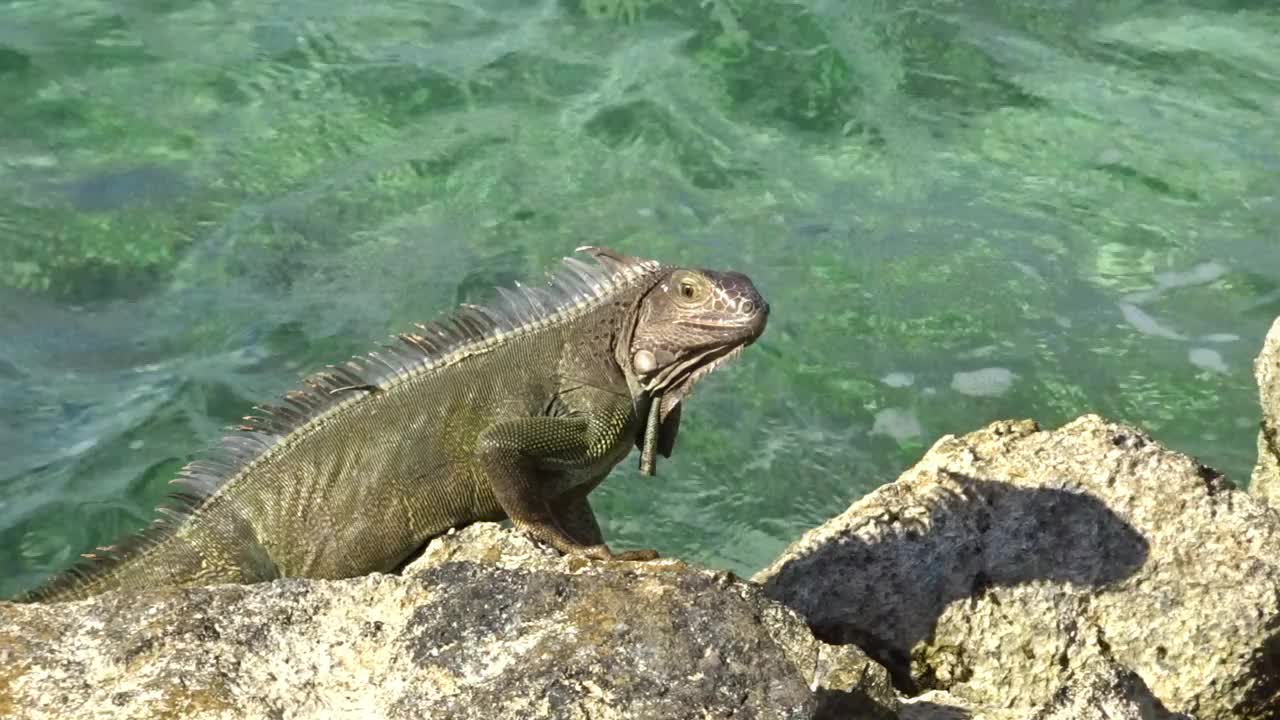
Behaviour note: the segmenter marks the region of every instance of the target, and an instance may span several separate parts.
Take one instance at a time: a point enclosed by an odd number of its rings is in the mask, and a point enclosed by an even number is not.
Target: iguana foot
[[[604,542],[584,543],[567,533],[558,523],[540,522],[524,522],[514,521],[516,528],[535,541],[548,545],[566,556],[581,557],[598,560],[647,561],[655,559],[659,556],[655,549],[643,549],[614,552]],[[591,526],[595,528],[593,540],[599,540],[599,531],[592,517]]]

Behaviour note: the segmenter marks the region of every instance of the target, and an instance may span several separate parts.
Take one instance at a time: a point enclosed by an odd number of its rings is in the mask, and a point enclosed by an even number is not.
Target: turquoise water
[[[1280,305],[1280,9],[1270,2],[875,1],[641,0],[410,2],[0,2],[0,597],[32,583],[86,549],[144,524],[178,468],[253,404],[287,388],[303,373],[367,348],[388,333],[541,271],[588,241],[672,262],[748,272],[773,306],[765,338],[700,386],[688,405],[677,454],[643,479],[630,458],[593,497],[615,546],[640,546],[745,573],[763,565],[792,538],[906,468],[939,436],[1015,416],[1055,425],[1089,410],[1133,422],[1245,483],[1254,460],[1255,396],[1249,365]]]

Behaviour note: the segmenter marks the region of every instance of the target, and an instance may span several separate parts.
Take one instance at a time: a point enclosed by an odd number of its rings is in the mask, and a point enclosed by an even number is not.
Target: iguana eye
[[[697,296],[697,286],[691,279],[682,279],[679,284],[679,293],[683,299],[692,300]]]

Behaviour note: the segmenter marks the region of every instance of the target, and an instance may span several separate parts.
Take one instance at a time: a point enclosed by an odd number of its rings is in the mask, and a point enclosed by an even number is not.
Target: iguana
[[[340,578],[394,569],[432,537],[470,522],[510,518],[515,528],[563,553],[601,559],[647,560],[658,556],[653,550],[612,551],[606,543],[586,497],[636,444],[642,473],[653,475],[656,455],[670,456],[679,426],[681,404],[696,382],[761,336],[770,310],[748,277],[739,273],[679,268],[597,247],[582,247],[587,259],[567,257],[545,286],[498,290],[500,299],[489,306],[465,306],[449,316],[396,336],[383,349],[312,374],[274,405],[260,406],[206,455],[186,465],[172,482],[178,487],[148,529],[88,555],[79,564],[14,599],[20,602],[75,600],[112,590],[266,581],[278,577]]]

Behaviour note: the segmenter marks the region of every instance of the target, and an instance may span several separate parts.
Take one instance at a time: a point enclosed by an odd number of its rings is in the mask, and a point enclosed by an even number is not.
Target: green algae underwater
[[[176,471],[251,407],[289,388],[304,373],[369,349],[388,335],[517,281],[532,282],[575,246],[590,242],[672,262],[748,273],[774,308],[765,337],[693,393],[676,453],[653,478],[640,478],[630,457],[592,497],[613,545],[644,547],[745,574],[764,565],[794,537],[900,473],[940,436],[1019,416],[1054,425],[1089,411],[1136,424],[1247,484],[1258,417],[1250,363],[1280,302],[1280,8],[1269,2],[856,1],[637,0],[320,3],[115,2],[0,3],[0,597],[28,587],[88,549],[146,524]]]

